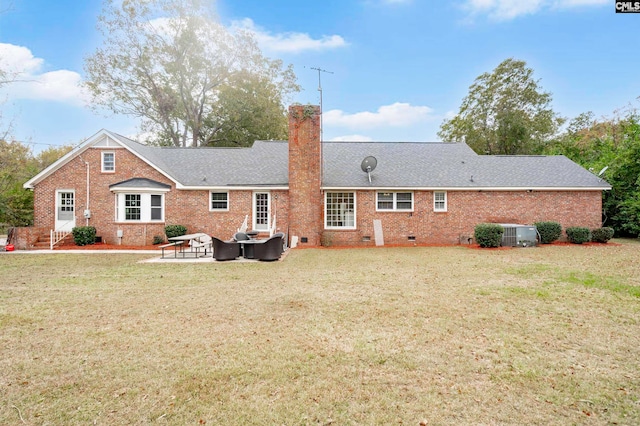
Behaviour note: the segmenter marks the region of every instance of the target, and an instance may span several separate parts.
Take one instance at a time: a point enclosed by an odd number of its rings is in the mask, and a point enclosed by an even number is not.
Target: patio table
[[[201,242],[201,238],[208,235],[204,233],[195,233],[193,234],[187,234],[179,236],[168,238],[169,241],[178,242],[182,242],[189,241],[189,246],[191,243],[193,241]],[[186,255],[186,251],[182,245],[181,250],[183,259]],[[198,249],[196,249],[195,254],[197,257],[198,253]]]
[[[260,244],[265,243],[268,239],[251,239],[249,240],[241,240],[237,242],[242,246],[243,257],[247,259],[255,259],[254,252],[254,244]]]

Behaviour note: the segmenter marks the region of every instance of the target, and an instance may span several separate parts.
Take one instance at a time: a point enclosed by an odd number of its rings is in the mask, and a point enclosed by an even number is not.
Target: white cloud
[[[331,110],[323,113],[323,118],[325,126],[337,126],[342,127],[367,129],[375,127],[387,126],[400,127],[411,125],[434,118],[431,114],[433,110],[426,106],[413,106],[407,103],[400,103],[398,102],[390,105],[382,106],[375,112],[364,111],[352,114],[348,114],[340,110]]]
[[[12,99],[27,99],[50,100],[80,105],[84,105],[89,98],[81,85],[82,78],[79,73],[67,70],[58,70],[47,72],[41,72],[45,61],[41,58],[36,58],[28,48],[0,42],[0,67],[9,73],[16,81],[3,87],[3,91]]]
[[[278,34],[273,34],[258,26],[250,18],[246,18],[240,21],[233,21],[231,27],[232,30],[236,29],[249,31],[253,33],[260,47],[271,52],[298,53],[304,51],[316,51],[334,49],[347,46],[348,44],[341,36],[337,35],[322,36],[320,39],[314,39],[306,33],[290,32]]]
[[[362,135],[354,134],[350,135],[346,135],[334,137],[330,139],[330,141],[334,141],[355,142],[369,142],[374,140],[371,137]]]
[[[39,58],[34,58],[31,52],[28,48],[4,43],[0,43],[0,66],[4,70],[11,74],[28,73],[35,71],[41,68],[44,61]]]
[[[514,0],[466,0],[462,7],[471,15],[477,15],[481,14],[486,15],[492,20],[501,21],[513,19],[520,16],[538,13],[543,10],[551,10],[586,7],[593,6],[602,6],[611,4],[609,0],[530,0],[526,1]]]

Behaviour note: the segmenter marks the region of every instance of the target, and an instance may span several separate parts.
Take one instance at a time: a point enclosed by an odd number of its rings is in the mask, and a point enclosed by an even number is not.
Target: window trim
[[[101,154],[101,172],[104,173],[115,173],[116,169],[116,158],[115,151],[102,151]],[[110,153],[113,157],[112,165],[112,169],[106,169],[105,166],[105,155],[106,155]]]
[[[115,193],[115,223],[165,223],[165,211],[166,203],[165,192],[151,191],[153,192],[141,191],[119,191]],[[140,219],[126,219],[126,204],[125,200],[127,195],[140,195]],[[152,219],[152,210],[159,207],[157,206],[152,206],[151,201],[153,195],[160,196],[161,201],[160,205],[161,219]]]
[[[415,199],[413,191],[376,191],[376,211],[383,212],[414,212],[414,199]],[[411,194],[411,205],[410,209],[399,209],[397,195],[400,194]],[[392,208],[379,208],[379,194],[392,194],[394,198],[390,201],[385,202],[392,202],[393,205]],[[407,202],[410,200],[400,200],[400,202]]]
[[[164,197],[160,194],[150,194],[150,220],[153,222],[160,221],[164,219]],[[154,206],[153,201],[154,197],[160,197],[160,205],[158,206]],[[160,218],[158,219],[153,219],[154,214],[154,210],[159,210],[160,212]]]
[[[434,191],[433,194],[433,211],[437,213],[446,212],[448,211],[448,200],[447,191]],[[443,194],[445,199],[441,200],[437,200],[436,198],[436,194]],[[437,206],[437,202],[444,203],[444,207],[442,208],[438,208]]]
[[[325,191],[324,198],[324,229],[329,230],[357,230],[357,191]],[[353,194],[353,226],[328,226],[328,207],[329,206],[328,202],[329,194]]]
[[[210,192],[209,190],[209,211],[214,212],[228,212],[229,210],[229,192],[227,191],[215,191],[211,190]],[[213,208],[212,203],[213,205],[213,201],[212,197],[214,193],[217,194],[226,194],[226,207],[224,208]],[[221,200],[216,200],[217,202],[221,202]]]

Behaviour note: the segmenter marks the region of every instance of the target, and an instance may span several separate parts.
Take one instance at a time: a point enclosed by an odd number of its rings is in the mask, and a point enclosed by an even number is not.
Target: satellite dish
[[[602,170],[598,173],[598,177],[601,177],[608,168],[610,166],[605,166],[605,167],[601,169]]]
[[[370,173],[376,168],[377,164],[377,159],[372,156],[368,156],[362,161],[361,166],[362,171],[367,173],[368,175],[369,181],[371,184],[371,175]]]

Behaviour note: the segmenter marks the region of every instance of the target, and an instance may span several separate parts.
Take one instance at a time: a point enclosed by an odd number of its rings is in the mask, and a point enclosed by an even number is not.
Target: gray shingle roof
[[[609,188],[608,184],[590,172],[563,156],[479,156],[465,144],[453,143],[377,143],[325,142],[323,146],[324,164],[324,187],[437,188],[463,189],[471,188]],[[377,158],[377,168],[370,174],[373,182],[369,183],[367,174],[362,171],[360,165],[363,159],[370,155]]]
[[[110,190],[120,188],[149,188],[170,189],[172,186],[159,182],[146,178],[133,178],[124,181],[113,184],[109,186]]]
[[[126,138],[119,137],[118,140],[159,168],[176,181],[182,185],[188,187],[235,186],[288,186],[288,143],[284,141],[256,141],[251,148],[193,148],[151,147],[143,145]]]
[[[611,189],[606,182],[564,156],[479,156],[463,143],[367,142],[323,142],[323,186],[327,188],[377,188],[508,189],[512,188]],[[288,186],[288,143],[284,141],[256,141],[251,148],[179,148],[146,146],[119,135],[112,134],[123,144],[161,170],[184,187]],[[371,173],[372,183],[360,167],[362,160],[368,156],[374,156],[377,160],[377,168]]]

